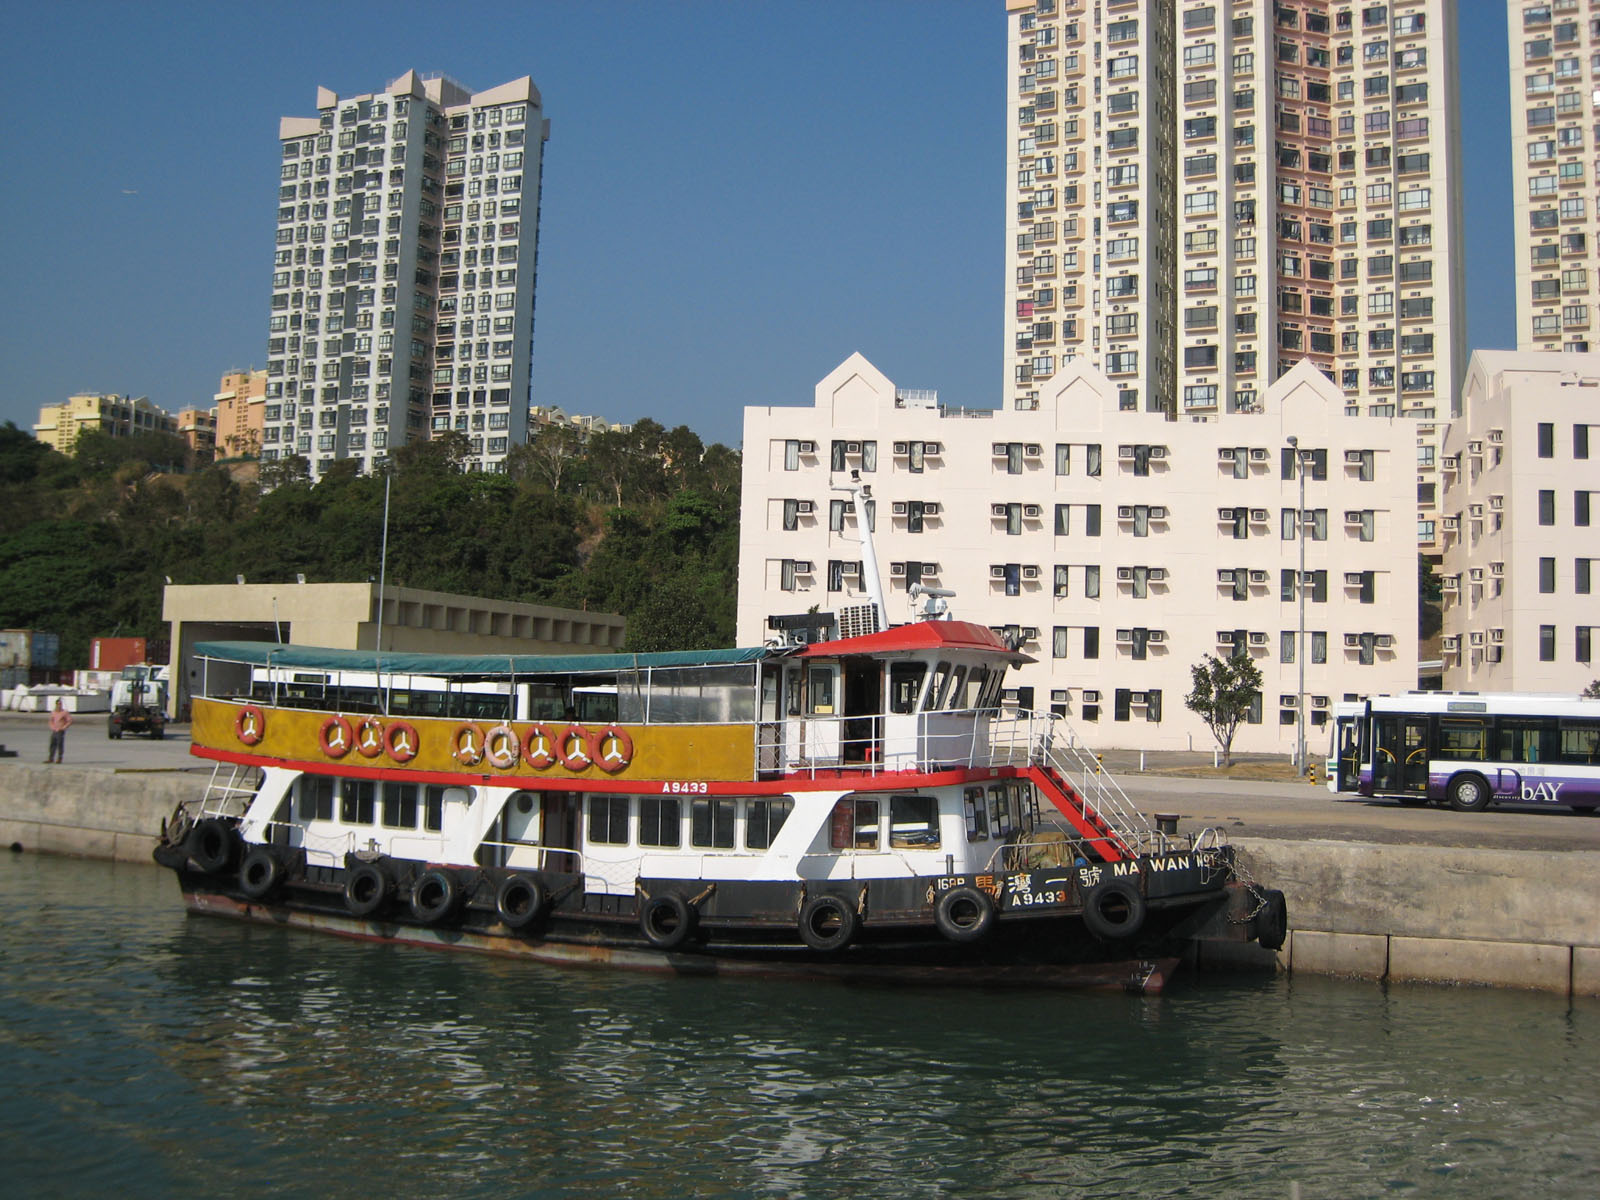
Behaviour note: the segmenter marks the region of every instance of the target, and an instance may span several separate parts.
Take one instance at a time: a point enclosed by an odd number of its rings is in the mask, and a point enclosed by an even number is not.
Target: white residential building
[[[346,98],[319,88],[316,117],[281,120],[282,159],[261,458],[305,456],[316,479],[338,459],[352,459],[368,470],[405,442],[455,429],[469,439],[472,467],[496,471],[510,448],[527,439],[542,150],[548,131],[538,91],[527,76],[477,94],[446,78],[407,72],[380,93]]]
[[[1411,688],[1416,684],[1417,557],[1414,425],[1391,416],[1346,416],[1341,391],[1307,363],[1265,390],[1254,414],[1220,422],[1175,426],[1162,414],[1123,409],[1116,385],[1080,358],[1040,384],[1037,408],[967,410],[941,405],[932,392],[900,390],[858,353],[817,385],[813,406],[746,408],[737,635],[742,645],[768,638],[767,617],[865,604],[860,543],[842,486],[854,470],[872,487],[876,549],[893,622],[911,619],[907,585],[918,581],[954,589],[953,614],[1007,632],[1037,661],[1015,676],[1017,704],[1067,715],[1091,746],[1206,749],[1211,735],[1185,705],[1192,666],[1208,654],[1249,653],[1265,676],[1259,712],[1238,733],[1236,750],[1292,751],[1302,666],[1310,745],[1319,746],[1329,706],[1344,697]]]
[[[1471,360],[1459,408],[1449,426],[1444,443],[1444,684],[1452,690],[1578,692],[1599,675],[1594,666],[1593,641],[1600,619],[1593,582],[1600,555],[1600,353],[1551,356],[1542,352],[1477,352]]]
[[[1593,99],[1600,80],[1600,4],[1594,0],[1508,0],[1516,283],[1517,343],[1519,350],[1590,351],[1597,320],[1594,299],[1600,263],[1600,207],[1596,203],[1593,151],[1600,128]]]

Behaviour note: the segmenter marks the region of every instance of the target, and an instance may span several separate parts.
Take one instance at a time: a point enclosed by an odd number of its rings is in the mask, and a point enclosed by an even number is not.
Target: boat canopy
[[[1018,665],[1037,661],[1030,656],[1010,648],[988,627],[961,621],[928,621],[892,627],[879,632],[833,641],[812,643],[799,652],[802,658],[905,652],[934,649],[979,651],[1004,656]]]
[[[403,674],[442,677],[496,677],[547,674],[602,674],[607,675],[661,668],[724,666],[752,663],[775,654],[770,648],[758,647],[628,654],[556,655],[512,654],[451,654],[393,651],[353,650],[251,641],[214,641],[197,643],[194,653],[201,658],[267,667],[291,667],[309,670]]]

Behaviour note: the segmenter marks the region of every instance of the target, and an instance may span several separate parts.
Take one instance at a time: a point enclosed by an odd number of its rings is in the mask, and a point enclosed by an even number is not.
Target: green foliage
[[[731,644],[734,628],[740,469],[738,453],[717,444],[706,449],[691,431],[642,420],[631,432],[598,434],[585,446],[572,428],[546,428],[531,445],[513,451],[503,475],[465,471],[468,444],[456,433],[396,450],[390,472],[387,580],[390,584],[520,601],[620,612],[629,619],[629,649],[707,648]],[[76,458],[59,455],[13,426],[0,427],[0,626],[59,632],[64,667],[84,665],[93,636],[166,637],[161,608],[164,582],[290,581],[300,574],[315,582],[377,579],[383,546],[385,477],[361,476],[341,462],[312,485],[306,460],[297,456],[260,464],[261,486],[219,464],[185,476],[183,443],[156,436],[128,439],[86,437]]]
[[[1192,689],[1185,701],[1186,706],[1204,721],[1217,741],[1227,764],[1231,765],[1231,744],[1238,726],[1246,718],[1259,694],[1263,680],[1261,672],[1247,653],[1237,652],[1225,658],[1205,655],[1200,662],[1192,666]]]
[[[1600,678],[1591,682],[1580,694],[1582,698],[1596,699],[1600,699]]]
[[[1418,553],[1418,638],[1425,640],[1439,633],[1443,628],[1442,582],[1431,560],[1426,555]]]

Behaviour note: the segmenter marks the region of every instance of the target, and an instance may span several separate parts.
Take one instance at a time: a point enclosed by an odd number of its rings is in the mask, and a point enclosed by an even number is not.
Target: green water
[[[1167,995],[958,991],[663,977],[599,969],[566,969],[371,944],[183,915],[174,881],[159,870],[10,855],[0,861],[0,1174],[7,1195],[690,1196],[1298,1196],[1302,1197],[1600,1195],[1600,1004],[1513,993],[1379,986],[1310,979],[1242,982],[1182,976]]]

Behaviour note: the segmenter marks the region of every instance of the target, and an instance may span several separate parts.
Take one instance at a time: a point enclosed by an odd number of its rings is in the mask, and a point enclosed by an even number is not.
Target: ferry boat
[[[1211,829],[1185,837],[1149,823],[1059,717],[1001,706],[1006,670],[1030,660],[988,627],[951,618],[941,593],[925,590],[919,619],[889,628],[877,588],[864,631],[839,631],[825,613],[781,621],[781,644],[703,652],[583,655],[449,655],[324,649],[258,642],[210,642],[197,647],[202,686],[193,702],[192,754],[215,762],[209,788],[165,821],[155,859],[174,871],[191,911],[403,943],[686,972],[786,973],[990,984],[1094,985],[1158,991],[1179,962],[1207,940],[1283,945],[1287,919],[1282,894],[1245,880],[1231,848]]]

